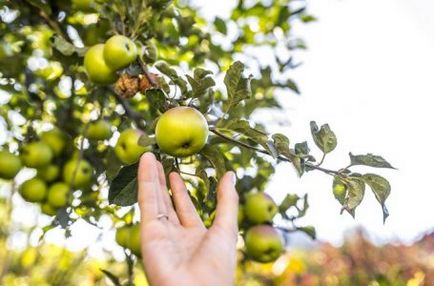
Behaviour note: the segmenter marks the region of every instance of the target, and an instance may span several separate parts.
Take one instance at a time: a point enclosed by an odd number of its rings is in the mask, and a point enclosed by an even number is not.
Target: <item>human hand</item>
[[[210,285],[226,286],[233,285],[236,263],[236,244],[238,233],[237,217],[238,209],[238,195],[234,187],[236,179],[234,172],[227,172],[219,182],[217,193],[217,205],[216,216],[213,224],[208,230],[204,225],[197,212],[190,198],[184,182],[178,173],[170,173],[169,178],[172,197],[167,189],[165,176],[163,168],[152,153],[146,153],[141,157],[138,175],[138,199],[141,215],[141,250],[146,275],[150,284],[159,286],[174,285],[181,286]]]

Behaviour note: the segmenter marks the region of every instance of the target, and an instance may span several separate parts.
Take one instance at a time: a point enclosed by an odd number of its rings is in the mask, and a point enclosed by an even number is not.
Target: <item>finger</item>
[[[200,226],[204,227],[203,223],[198,214],[189,195],[184,182],[179,174],[173,171],[169,176],[170,184],[173,198],[177,215],[182,225],[186,227]]]
[[[233,238],[236,241],[238,233],[238,203],[239,199],[235,187],[236,177],[234,172],[227,172],[221,179],[218,186],[217,191],[217,201],[216,216],[213,225],[214,229],[216,227],[226,230]]]
[[[168,217],[169,215],[169,220],[174,223],[178,224],[180,223],[175,211],[170,195],[167,188],[166,183],[165,173],[162,164],[159,162],[157,162],[158,175],[159,179],[160,189],[162,194],[162,198],[165,205],[167,212]]]
[[[158,214],[162,211],[161,206],[165,204],[160,197],[159,192],[160,187],[159,182],[158,175],[157,162],[155,156],[151,153],[145,153],[140,160],[138,171],[138,201],[141,214],[141,222],[146,223],[157,218]]]

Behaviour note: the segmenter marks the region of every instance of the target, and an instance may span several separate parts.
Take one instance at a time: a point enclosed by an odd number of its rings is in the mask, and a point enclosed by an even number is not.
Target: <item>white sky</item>
[[[339,206],[331,192],[331,178],[320,173],[310,173],[299,180],[290,166],[281,164],[267,190],[277,199],[282,199],[287,191],[303,193],[309,193],[311,207],[303,223],[316,225],[319,238],[339,243],[347,229],[362,225],[368,230],[372,238],[380,242],[400,240],[410,242],[424,232],[434,228],[434,190],[429,179],[432,172],[432,163],[434,159],[429,121],[433,122],[431,98],[434,94],[434,0],[363,0],[310,0],[308,8],[311,13],[319,18],[318,22],[297,28],[296,33],[307,41],[309,49],[297,57],[305,63],[292,74],[302,91],[300,97],[289,94],[280,97],[287,109],[286,118],[291,121],[291,127],[274,129],[285,132],[294,143],[310,138],[309,121],[314,119],[319,123],[329,123],[338,136],[339,146],[326,161],[325,166],[338,168],[347,165],[349,150],[358,155],[369,152],[382,155],[400,170],[394,171],[379,169],[378,173],[388,178],[392,185],[392,193],[387,203],[391,215],[386,224],[382,224],[382,211],[369,189],[354,221],[348,214],[339,215]],[[208,16],[227,13],[228,6],[217,5],[215,1],[196,1]]]
[[[355,221],[347,214],[339,215],[339,206],[331,192],[331,177],[315,172],[308,173],[301,179],[297,178],[291,166],[281,164],[267,189],[278,201],[288,192],[309,193],[311,207],[303,223],[316,225],[319,238],[340,244],[346,230],[361,225],[368,230],[372,238],[380,242],[400,240],[410,242],[422,233],[434,228],[434,191],[430,179],[434,159],[429,121],[433,122],[431,97],[434,93],[434,1],[428,0],[363,0],[310,0],[309,11],[319,18],[318,22],[297,28],[297,34],[306,40],[310,49],[298,55],[298,59],[303,61],[303,65],[294,71],[293,76],[303,92],[301,96],[289,94],[280,97],[287,110],[284,116],[292,123],[286,128],[277,127],[272,130],[283,132],[289,136],[292,142],[298,142],[310,138],[309,121],[314,119],[319,123],[329,123],[338,136],[338,147],[325,162],[325,167],[338,168],[348,164],[348,151],[358,154],[370,152],[382,155],[400,170],[394,171],[379,169],[378,173],[388,178],[392,185],[392,193],[387,203],[390,213],[387,223],[383,226],[381,210],[373,195],[368,190],[364,201],[358,209]],[[73,232],[81,239],[70,239],[64,243],[71,248],[78,249],[94,243],[98,235],[110,229],[110,221],[104,223],[106,230],[98,233],[91,226],[81,223],[73,227]],[[196,0],[205,14],[212,17],[217,14],[226,15],[230,5],[222,5],[212,0]],[[110,250],[114,249],[117,256],[122,257],[121,250],[113,245],[114,233],[102,237],[102,246]],[[47,236],[48,240],[54,242],[62,241],[62,235],[55,231]],[[91,248],[95,255],[101,254],[101,248]]]

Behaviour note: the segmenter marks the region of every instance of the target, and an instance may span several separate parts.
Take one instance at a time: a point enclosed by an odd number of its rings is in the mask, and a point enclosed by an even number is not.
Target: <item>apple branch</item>
[[[247,148],[266,155],[272,156],[272,154],[271,154],[265,150],[251,145],[237,140],[222,133],[216,129],[214,128],[210,128],[209,130],[216,135],[220,137],[225,140],[242,147]],[[306,161],[305,165],[310,168],[321,171],[327,174],[332,176],[337,175],[340,173],[337,171],[324,168],[317,165],[314,165]],[[280,155],[276,157],[279,160],[288,162],[292,162],[290,159]]]

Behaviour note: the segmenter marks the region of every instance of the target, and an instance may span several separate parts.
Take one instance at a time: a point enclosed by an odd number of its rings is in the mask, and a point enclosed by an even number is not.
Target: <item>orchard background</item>
[[[151,150],[162,160],[166,173],[175,170],[183,174],[200,215],[207,225],[211,224],[215,207],[215,188],[217,180],[227,170],[236,170],[238,178],[237,189],[240,195],[242,211],[251,193],[264,192],[278,164],[292,165],[297,176],[328,176],[329,184],[321,187],[337,200],[336,210],[353,215],[367,192],[372,192],[380,205],[384,222],[389,214],[385,203],[392,189],[384,176],[377,173],[378,168],[395,168],[382,157],[368,152],[350,154],[347,163],[338,168],[328,168],[328,155],[339,151],[337,136],[328,124],[312,121],[305,127],[312,134],[299,142],[293,140],[291,134],[271,133],[257,115],[266,112],[282,112],[282,102],[275,95],[295,96],[301,92],[291,76],[299,65],[298,52],[307,47],[294,31],[295,25],[307,25],[317,19],[308,12],[305,1],[240,1],[231,9],[230,18],[204,18],[189,1],[126,1],[57,1],[25,0],[20,1],[3,1],[2,8],[0,68],[2,97],[1,116],[6,135],[1,147],[3,155],[0,168],[11,173],[14,165],[24,165],[18,175],[2,174],[2,253],[2,280],[5,285],[63,285],[90,284],[141,285],[145,281],[135,247],[126,242],[124,255],[113,258],[111,251],[106,251],[104,261],[91,259],[86,251],[76,253],[44,243],[45,236],[54,229],[64,229],[65,238],[72,236],[71,227],[85,223],[102,230],[100,240],[114,240],[113,231],[137,222],[135,176],[138,156],[146,150]],[[267,273],[267,265],[256,264],[253,260],[258,260],[243,244],[243,236],[257,224],[272,225],[289,248],[291,235],[301,232],[315,239],[315,227],[299,221],[309,210],[308,195],[285,189],[270,218],[260,221],[253,220],[247,211],[240,215],[239,283],[286,283],[285,279],[301,279],[304,264],[289,254],[284,254],[274,265],[289,258],[287,278]],[[188,157],[175,157],[160,149],[155,136],[155,127],[163,113],[179,106],[188,106],[204,114],[208,125],[209,137],[205,146]],[[122,35],[134,42],[139,56],[109,72],[109,76],[103,79],[92,77],[92,67],[100,77],[104,72],[93,57],[87,66],[84,57],[92,47],[106,43],[114,35]],[[401,274],[386,274],[383,281],[407,281],[424,275],[427,269],[417,266]],[[32,210],[25,212],[33,226],[14,224],[14,217],[18,216],[16,205],[23,205],[23,197]],[[127,160],[118,151],[123,132],[129,140],[130,152]],[[27,246],[24,250],[11,247],[20,236]],[[375,278],[375,270],[360,278],[360,285]],[[63,191],[49,191],[59,182]],[[357,278],[351,277],[335,283],[347,283]],[[28,179],[33,180],[30,188],[23,187]],[[36,189],[43,189],[41,197],[34,193]],[[165,130],[169,135],[177,130]],[[265,61],[260,54],[268,54]],[[51,155],[40,157],[46,151]],[[40,187],[35,187],[35,177]],[[48,275],[55,268],[55,275]]]

